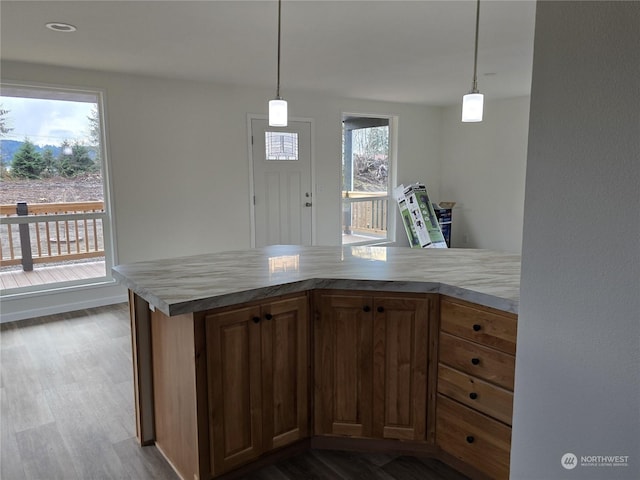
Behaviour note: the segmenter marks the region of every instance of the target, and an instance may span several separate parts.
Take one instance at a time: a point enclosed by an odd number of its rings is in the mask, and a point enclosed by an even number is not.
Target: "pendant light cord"
[[[475,39],[474,62],[474,68],[472,89],[472,93],[478,93],[477,82],[477,68],[478,46],[478,40],[479,22],[480,4],[480,0],[477,0],[476,22],[475,31]]]
[[[276,98],[280,100],[280,79],[281,45],[281,5],[282,1],[278,0],[278,33],[277,56],[277,91]]]

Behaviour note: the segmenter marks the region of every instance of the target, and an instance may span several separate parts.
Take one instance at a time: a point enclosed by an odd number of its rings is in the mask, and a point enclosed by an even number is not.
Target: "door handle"
[[[305,207],[311,207],[312,205],[312,203],[310,202],[305,202]]]

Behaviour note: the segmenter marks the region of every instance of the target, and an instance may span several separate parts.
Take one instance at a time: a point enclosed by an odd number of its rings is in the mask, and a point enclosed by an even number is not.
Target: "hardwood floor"
[[[140,479],[174,479],[178,478],[154,446],[141,448],[136,444],[132,381],[130,335],[127,304],[121,304],[0,325],[0,477],[4,480],[39,479]],[[252,480],[323,479],[329,480],[370,479],[393,480],[462,480],[466,478],[438,461],[426,459],[322,450],[312,450],[252,473],[245,478]]]
[[[1,384],[1,439],[0,478],[9,480],[30,479],[79,479],[136,478],[173,479],[177,478],[155,447],[140,449],[135,440],[135,427],[128,306],[124,304],[6,324],[0,326]]]
[[[467,478],[439,461],[432,459],[376,454],[368,454],[327,450],[311,450],[268,467],[263,468],[245,477],[246,480],[295,480],[299,479],[312,480],[446,480],[467,480]]]
[[[0,272],[0,289],[3,290],[36,285],[40,285],[52,283],[95,278],[100,278],[105,276],[105,261],[88,261],[86,262],[76,263],[63,265],[49,266],[45,264],[36,264],[33,271],[26,272],[19,268]]]

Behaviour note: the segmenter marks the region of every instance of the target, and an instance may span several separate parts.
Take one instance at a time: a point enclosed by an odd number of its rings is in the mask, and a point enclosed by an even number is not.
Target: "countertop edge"
[[[329,278],[315,278],[233,292],[212,297],[175,303],[170,305],[160,299],[151,292],[137,285],[114,269],[114,276],[127,287],[165,315],[172,316],[205,311],[288,294],[299,293],[316,289],[335,289],[407,293],[437,293],[507,312],[518,314],[518,302],[492,295],[433,281],[372,280]]]

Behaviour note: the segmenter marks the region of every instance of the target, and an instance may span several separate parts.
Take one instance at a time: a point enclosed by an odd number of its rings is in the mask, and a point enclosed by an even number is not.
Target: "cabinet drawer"
[[[460,372],[440,363],[438,370],[438,382],[437,387],[438,393],[445,395],[511,426],[512,420],[512,414],[513,394],[509,391],[493,385],[475,377]]]
[[[515,357],[498,351],[445,333],[440,333],[439,358],[441,362],[456,369],[496,384],[513,391],[514,381]]]
[[[437,403],[436,440],[438,446],[448,453],[471,465],[495,479],[508,479],[509,475],[511,428],[489,418],[445,397],[438,395]]]
[[[500,313],[489,308],[474,306],[463,302],[442,298],[441,303],[441,330],[454,335],[470,339],[475,342],[483,344],[511,354],[515,354],[516,347],[517,318],[514,314]]]

